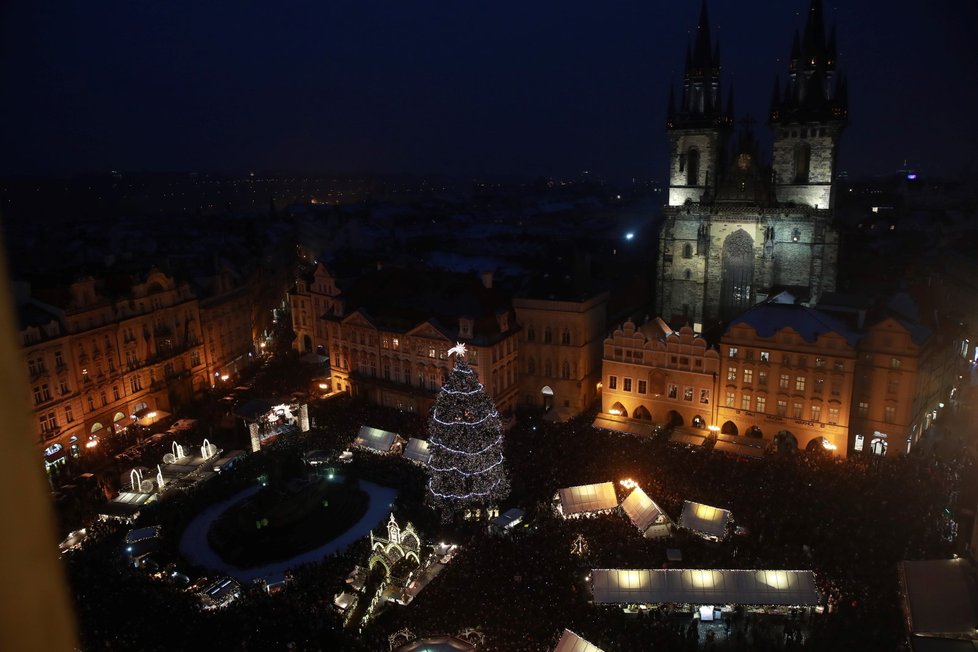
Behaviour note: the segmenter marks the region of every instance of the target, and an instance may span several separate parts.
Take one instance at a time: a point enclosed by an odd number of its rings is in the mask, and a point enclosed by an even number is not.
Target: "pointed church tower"
[[[777,79],[770,111],[770,122],[774,137],[773,165],[779,202],[801,204],[828,210],[834,206],[833,183],[836,172],[837,142],[847,122],[847,102],[844,83],[836,68],[836,40],[834,27],[830,36],[826,36],[821,0],[811,0],[803,35],[795,33],[789,62],[787,80],[781,96]]]
[[[677,108],[674,103],[673,91],[670,87],[670,104],[667,116],[667,130],[671,148],[670,160],[669,205],[679,207],[688,201],[700,202],[715,182],[722,147],[733,121],[723,109],[720,80],[719,46],[711,44],[709,21],[706,0],[703,0],[694,45],[687,49],[681,99]]]

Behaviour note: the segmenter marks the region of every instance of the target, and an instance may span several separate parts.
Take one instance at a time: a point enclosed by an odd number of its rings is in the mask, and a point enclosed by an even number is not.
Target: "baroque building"
[[[427,270],[384,267],[337,283],[336,277],[320,262],[310,271],[301,275],[289,293],[294,328],[298,336],[293,345],[301,352],[318,352],[329,356],[331,384],[334,391],[345,391],[379,405],[425,414],[429,411],[453,365],[448,352],[458,341],[466,344],[468,361],[505,419],[512,412],[519,400],[518,329],[510,295],[493,287],[492,274],[475,275]]]
[[[835,166],[839,138],[847,120],[846,83],[836,69],[836,33],[826,34],[820,0],[812,0],[803,33],[794,35],[785,84],[776,79],[768,119],[774,137],[771,155],[760,152],[749,117],[736,130],[732,92],[724,103],[721,85],[719,43],[712,43],[706,4],[704,0],[693,46],[688,50],[679,103],[671,91],[667,116],[667,130],[670,146],[668,205],[664,209],[658,254],[657,293],[658,312],[670,323],[710,324],[728,320],[782,288],[790,288],[814,303],[822,292],[834,291],[839,237],[832,225]]]
[[[720,362],[717,351],[687,325],[674,332],[660,318],[638,325],[629,319],[604,340],[602,407],[594,426],[636,434],[650,434],[653,425],[686,426],[706,432],[715,420],[715,391]]]
[[[21,345],[30,383],[37,445],[49,470],[64,464],[66,459],[94,446],[102,436],[118,434],[133,423],[145,424],[189,401],[195,389],[207,386],[198,301],[190,287],[154,269],[142,278],[81,278],[64,290],[34,292],[22,283],[17,292]]]
[[[516,318],[521,327],[519,337],[519,380],[522,405],[530,407],[541,406],[550,419],[563,420],[584,413],[596,400],[601,373],[602,347],[606,318],[607,291],[579,292],[562,290],[559,284],[550,283],[530,289],[512,301]]]

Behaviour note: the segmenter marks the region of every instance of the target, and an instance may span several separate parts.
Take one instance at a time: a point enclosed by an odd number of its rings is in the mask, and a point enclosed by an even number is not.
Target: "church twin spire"
[[[836,64],[837,54],[836,30],[834,26],[827,37],[821,0],[812,0],[803,33],[795,32],[789,60],[787,80],[782,93],[780,79],[776,77],[770,112],[770,122],[783,124],[833,121],[846,122],[848,110],[847,84],[844,77],[838,73]]]
[[[674,92],[671,86],[666,126],[684,128],[728,126],[732,123],[732,102],[725,111],[722,102],[720,71],[720,45],[711,41],[707,3],[703,0],[694,43],[687,47],[682,93],[679,107],[676,106]]]

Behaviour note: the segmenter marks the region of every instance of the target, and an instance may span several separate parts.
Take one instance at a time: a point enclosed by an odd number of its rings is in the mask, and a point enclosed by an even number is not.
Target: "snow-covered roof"
[[[708,537],[724,538],[726,527],[731,517],[731,513],[727,510],[691,501],[685,501],[679,522],[679,526]]]
[[[582,514],[614,509],[618,504],[614,486],[610,481],[604,483],[575,486],[559,490],[560,504],[564,515]]]
[[[701,569],[594,569],[592,573],[592,586],[595,604],[645,603],[650,604],[679,603],[706,605],[715,604],[815,606],[820,602],[813,571],[793,570],[723,570]]]

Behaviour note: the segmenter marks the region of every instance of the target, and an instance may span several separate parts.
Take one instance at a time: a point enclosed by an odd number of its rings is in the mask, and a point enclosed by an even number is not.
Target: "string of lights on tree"
[[[502,425],[494,403],[465,359],[466,350],[464,344],[459,343],[448,352],[455,355],[453,368],[435,401],[428,425],[428,440],[431,456],[429,464],[431,475],[428,486],[430,501],[447,513],[464,508],[487,506],[504,498],[509,492],[509,485],[502,448]]]

